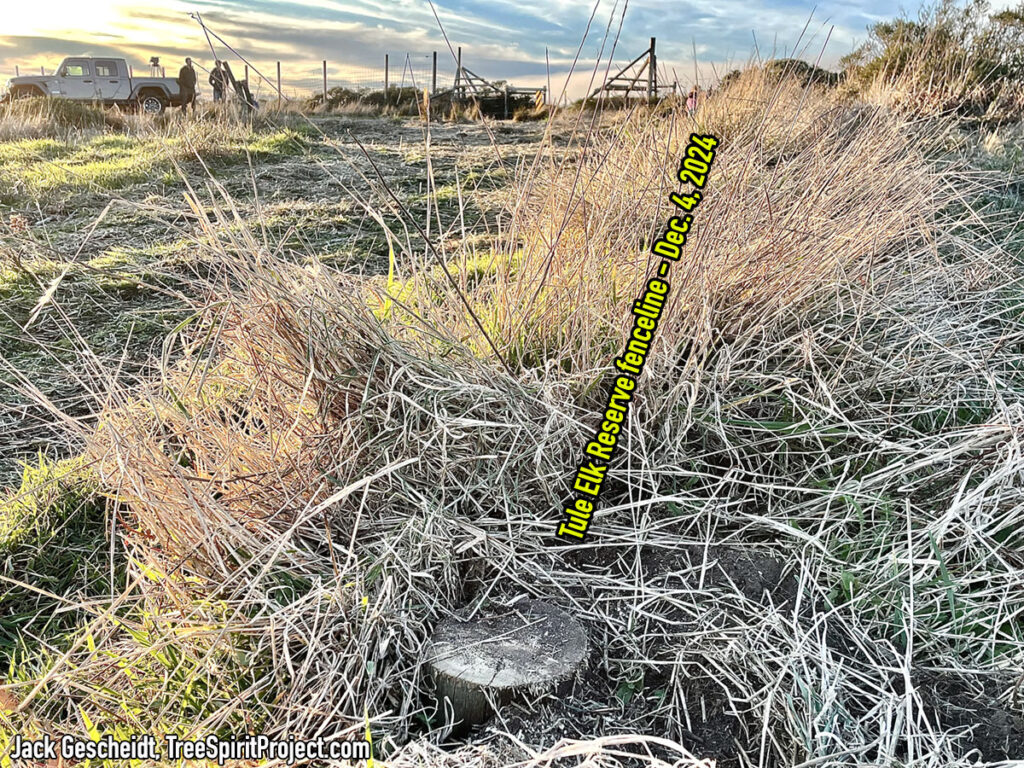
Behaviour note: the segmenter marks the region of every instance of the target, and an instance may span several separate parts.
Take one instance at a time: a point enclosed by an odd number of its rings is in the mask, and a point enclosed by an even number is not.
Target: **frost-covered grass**
[[[2,731],[230,732],[359,738],[370,728],[378,756],[392,766],[555,765],[576,754],[591,766],[623,762],[691,766],[712,755],[727,765],[870,764],[947,767],[1023,757],[1018,682],[1024,659],[1022,432],[1024,385],[1024,272],[1017,220],[991,201],[1005,192],[997,148],[954,141],[947,121],[910,122],[877,107],[749,72],[715,94],[693,118],[669,107],[606,116],[593,128],[556,121],[570,147],[518,165],[498,227],[464,231],[462,177],[434,184],[432,149],[424,143],[428,199],[390,197],[368,163],[359,167],[378,195],[350,199],[384,235],[387,272],[373,277],[284,256],[267,233],[289,237],[322,208],[266,209],[240,226],[233,198],[215,185],[194,191],[192,244],[211,268],[188,279],[189,315],[166,336],[160,373],[124,385],[102,364],[90,372],[99,417],[77,429],[94,498],[104,500],[81,556],[108,575],[98,591],[63,589],[76,621],[29,637],[3,690],[22,711],[0,716]],[[433,625],[445,617],[493,611],[526,596],[559,604],[584,623],[594,653],[571,694],[508,707],[464,745],[441,750],[449,731],[432,705],[421,651]],[[672,275],[673,291],[588,543],[555,547],[555,529],[639,285],[653,268],[646,249],[663,224],[680,149],[691,131],[715,133],[723,142],[690,240]],[[434,253],[419,238],[428,223],[445,234]],[[456,204],[456,215],[440,224],[440,204]]]

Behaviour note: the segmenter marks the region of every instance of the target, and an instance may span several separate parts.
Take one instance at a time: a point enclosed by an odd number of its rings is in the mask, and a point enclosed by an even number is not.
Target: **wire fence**
[[[440,64],[434,69],[433,54],[403,54],[399,56],[388,56],[379,68],[368,67],[333,69],[327,61],[326,89],[341,88],[359,91],[377,91],[386,88],[414,88],[421,91],[427,89],[434,92],[451,88],[455,81],[454,65],[445,72]],[[282,89],[287,96],[294,98],[306,98],[323,93],[325,83],[323,63],[319,66],[309,66],[297,67],[289,64],[282,72]],[[273,93],[273,88],[264,82],[263,86]]]

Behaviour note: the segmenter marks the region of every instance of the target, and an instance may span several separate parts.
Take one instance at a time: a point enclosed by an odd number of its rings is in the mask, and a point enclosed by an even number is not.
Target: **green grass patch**
[[[77,610],[59,610],[67,607],[66,601],[54,597],[68,595],[110,595],[112,575],[103,554],[106,549],[104,502],[97,495],[98,481],[81,459],[51,461],[41,454],[36,463],[24,464],[21,485],[0,499],[0,555],[5,561],[4,572],[23,584],[0,583],[0,669],[12,668],[73,629],[77,622]]]
[[[26,201],[37,202],[92,191],[116,192],[150,181],[167,185],[178,181],[175,163],[189,163],[198,157],[215,166],[246,162],[248,158],[266,160],[301,155],[310,149],[308,133],[292,128],[285,128],[266,133],[253,133],[234,130],[229,126],[216,126],[203,135],[183,136],[105,134],[86,139],[70,138],[64,142],[49,138],[0,143],[0,203],[10,205]]]
[[[269,134],[256,135],[249,139],[245,147],[253,156],[261,157],[302,155],[310,148],[309,133],[291,128],[285,128]]]
[[[60,141],[50,138],[39,138],[37,139],[26,139],[17,141],[0,143],[0,163],[22,162],[26,159],[49,160],[54,160],[67,155],[73,151],[73,146],[69,143]]]

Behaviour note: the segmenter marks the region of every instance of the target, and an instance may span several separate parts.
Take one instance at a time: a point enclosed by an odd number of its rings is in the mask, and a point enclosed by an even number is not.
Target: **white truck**
[[[168,107],[181,105],[180,89],[175,78],[161,77],[133,77],[126,61],[118,58],[100,58],[73,57],[65,59],[52,75],[36,75],[16,77],[8,81],[6,92],[0,101],[31,97],[54,97],[112,105],[137,107],[145,113],[159,114]]]

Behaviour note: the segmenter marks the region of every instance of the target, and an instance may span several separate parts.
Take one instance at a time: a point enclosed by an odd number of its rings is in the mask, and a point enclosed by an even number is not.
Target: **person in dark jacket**
[[[209,78],[209,82],[213,89],[213,98],[214,102],[219,102],[224,100],[224,94],[227,88],[227,74],[220,59],[215,62],[215,68],[211,72]]]
[[[178,76],[177,81],[182,101],[181,106],[182,110],[187,113],[189,105],[192,105],[194,112],[195,106],[197,77],[190,58],[185,58],[185,64],[181,69]]]

